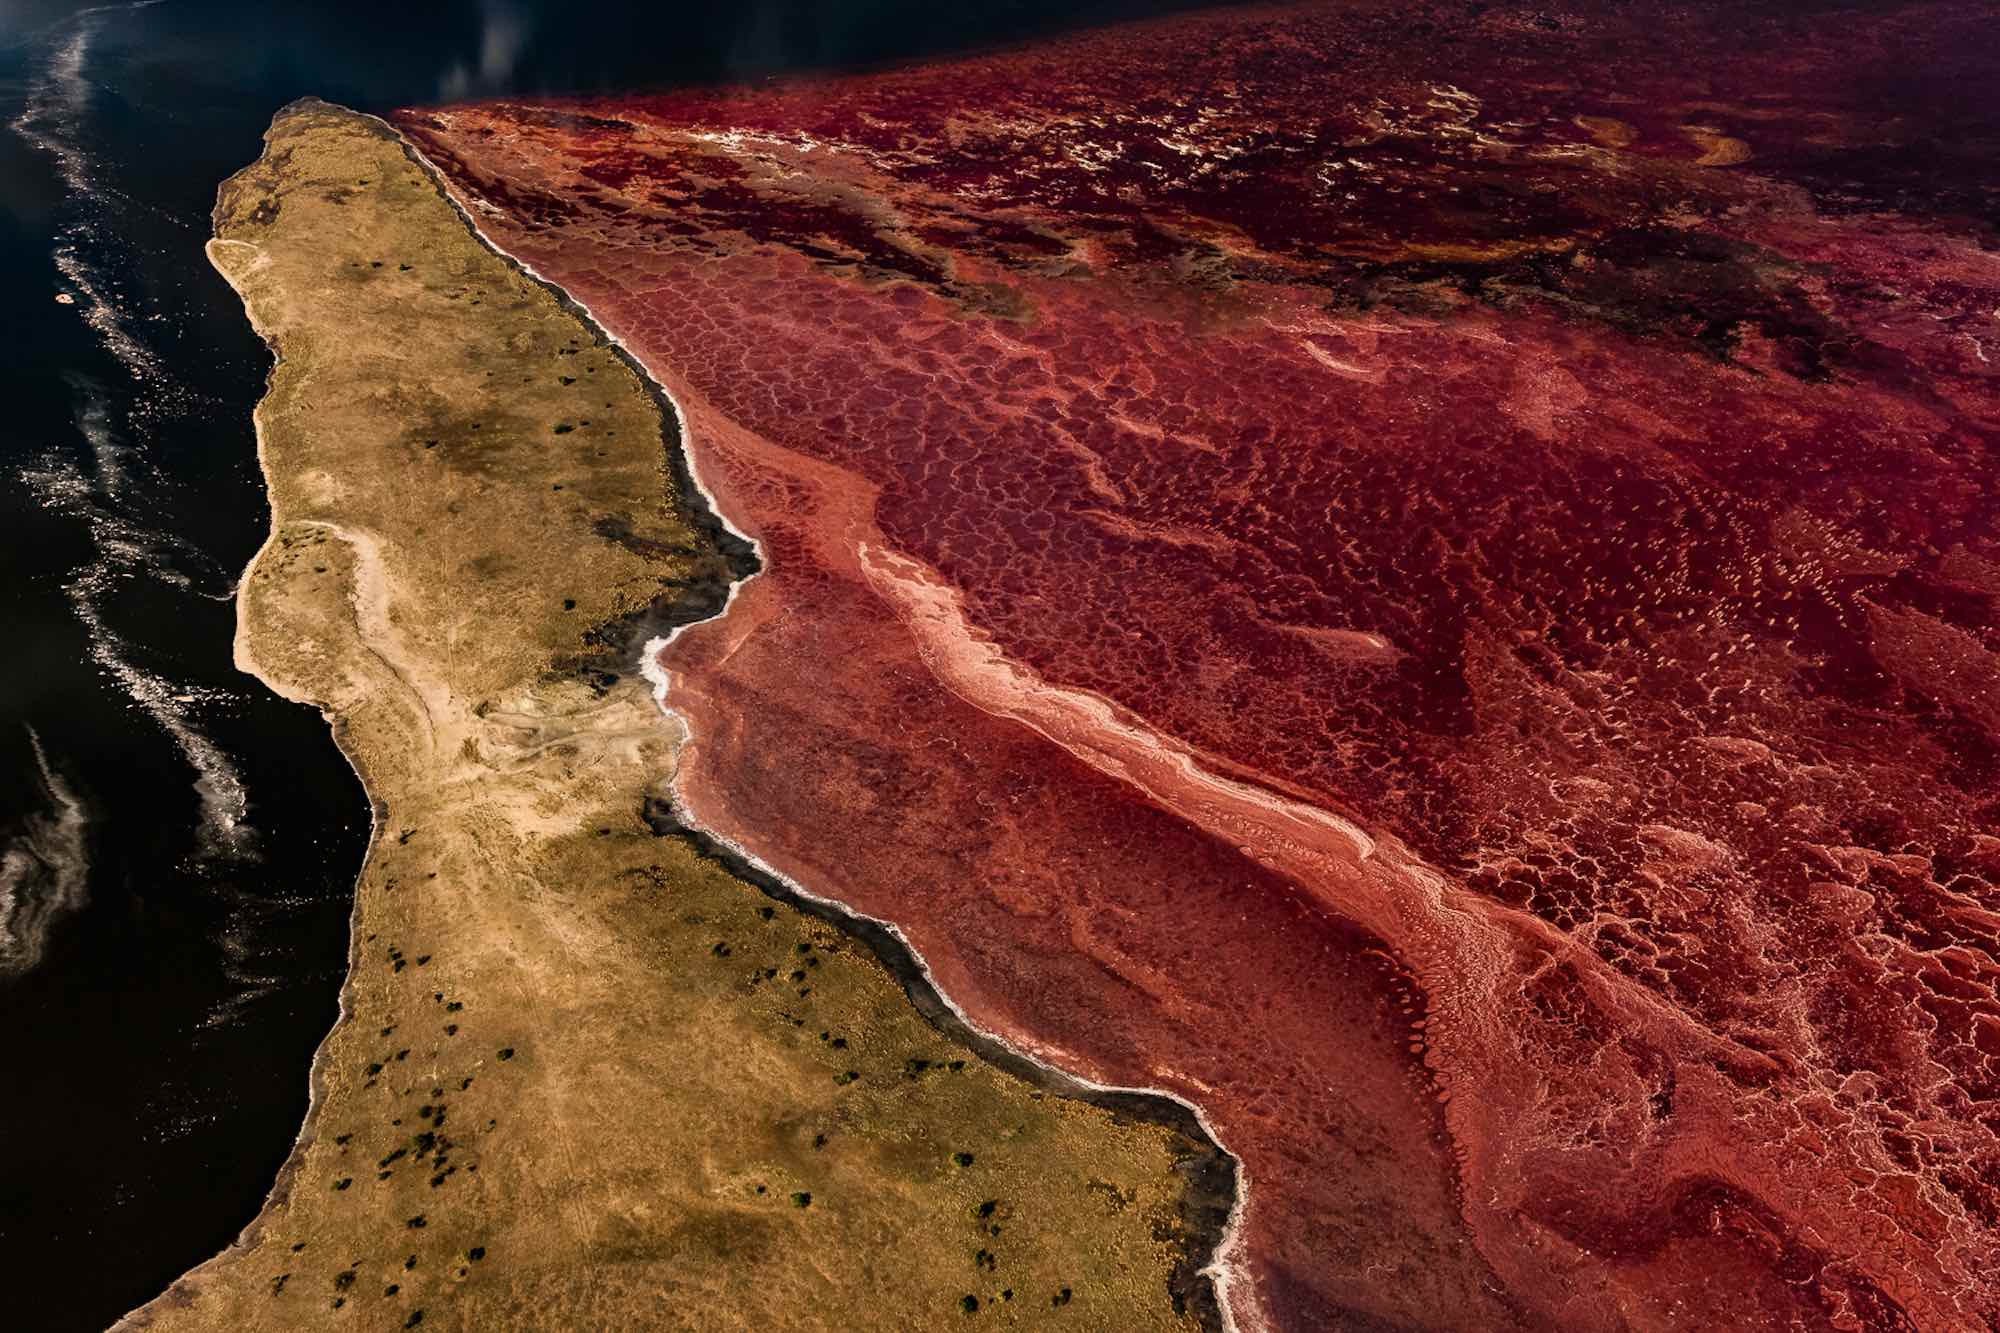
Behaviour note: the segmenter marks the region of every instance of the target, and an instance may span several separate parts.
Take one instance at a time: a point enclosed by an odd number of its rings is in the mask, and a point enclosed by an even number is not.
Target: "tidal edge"
[[[1238,1333],[1232,1294],[1255,1308],[1247,1274],[1240,1271],[1240,1224],[1250,1185],[1241,1161],[1218,1139],[1199,1106],[1165,1090],[1105,1085],[1074,1075],[981,1027],[937,986],[927,963],[894,923],[859,913],[836,899],[818,895],[726,840],[699,827],[674,802],[649,797],[641,816],[656,835],[682,840],[697,854],[771,898],[860,942],[898,981],[914,1009],[941,1035],[1039,1090],[1106,1110],[1117,1117],[1168,1128],[1204,1149],[1183,1162],[1182,1216],[1190,1238],[1170,1276],[1170,1288],[1205,1329]],[[597,626],[585,636],[597,651],[574,664],[586,675],[602,679],[636,672],[657,683],[651,656],[682,629],[724,616],[738,589],[766,569],[760,544],[731,524],[695,474],[687,447],[685,415],[644,363],[573,295],[497,245],[451,190],[442,172],[386,120],[308,95],[278,108],[273,123],[294,112],[321,109],[345,112],[376,126],[426,177],[480,245],[549,294],[632,370],[660,413],[662,449],[675,485],[675,509],[721,555],[728,577],[709,572],[677,582],[645,609]],[[386,812],[339,718],[321,708],[335,744],[361,784],[372,823],[350,905],[348,967],[340,990],[338,1016],[315,1050],[308,1077],[308,1105],[301,1129],[262,1204],[233,1242],[117,1321],[110,1333],[135,1333],[149,1324],[141,1312],[158,1303],[178,1304],[190,1279],[260,1240],[265,1213],[286,1200],[314,1135],[315,1117],[324,1097],[331,1036],[348,1020],[350,992],[360,969],[359,890],[362,874],[377,848]],[[258,325],[245,302],[245,315],[273,357],[254,418],[260,474],[271,483],[260,413],[283,357],[274,338]],[[263,674],[247,646],[240,576],[235,654],[238,667],[293,702],[311,703],[288,694]],[[276,536],[275,525],[245,566],[246,575]]]

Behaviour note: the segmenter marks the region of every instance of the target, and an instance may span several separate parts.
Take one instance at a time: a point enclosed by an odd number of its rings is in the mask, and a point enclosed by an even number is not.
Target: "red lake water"
[[[1219,11],[869,76],[673,95],[413,109],[397,119],[496,243],[582,301],[673,395],[716,509],[761,544],[766,564],[722,616],[681,633],[661,661],[691,735],[675,785],[688,817],[812,890],[896,923],[975,1022],[1094,1080],[1166,1089],[1201,1107],[1249,1183],[1225,1296],[1241,1327],[1976,1329],[2000,1317],[2000,528],[2000,266],[1996,20],[1984,6],[1394,6],[1358,4]]]

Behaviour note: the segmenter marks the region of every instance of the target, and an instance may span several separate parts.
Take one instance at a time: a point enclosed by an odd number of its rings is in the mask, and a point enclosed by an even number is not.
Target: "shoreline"
[[[390,609],[387,605],[371,617],[356,598],[362,598],[365,587],[386,577],[393,582],[409,578],[407,551],[399,547],[394,571],[379,570],[380,558],[375,552],[381,534],[364,523],[351,530],[345,523],[351,511],[336,504],[331,511],[325,510],[330,501],[320,494],[301,513],[298,491],[302,484],[320,485],[328,479],[326,473],[300,473],[296,465],[280,477],[274,469],[267,415],[274,410],[296,415],[297,405],[288,400],[284,408],[277,407],[279,386],[289,368],[294,382],[305,371],[292,367],[280,346],[280,333],[288,328],[293,331],[285,336],[298,337],[298,319],[280,314],[268,329],[257,317],[248,288],[242,282],[265,267],[275,252],[267,253],[264,247],[221,235],[222,196],[233,184],[249,190],[266,187],[250,173],[275,169],[268,166],[269,136],[265,155],[229,179],[218,190],[217,235],[208,245],[210,260],[235,290],[252,325],[273,356],[265,377],[264,391],[253,414],[259,469],[265,484],[265,497],[269,511],[268,528],[264,539],[238,579],[235,594],[237,618],[233,649],[239,668],[252,675],[279,696],[292,701],[312,704],[328,722],[334,742],[360,783],[370,811],[370,831],[362,862],[358,869],[349,914],[348,967],[337,996],[338,1017],[315,1049],[308,1073],[308,1107],[291,1147],[258,1209],[226,1247],[182,1275],[148,1302],[126,1313],[114,1327],[121,1330],[178,1325],[199,1308],[207,1311],[206,1319],[212,1322],[217,1315],[216,1301],[237,1302],[234,1308],[242,1312],[241,1300],[269,1283],[269,1297],[283,1295],[289,1271],[272,1282],[268,1277],[251,1279],[252,1287],[246,1294],[242,1289],[247,1267],[259,1257],[271,1258],[278,1243],[294,1239],[301,1224],[307,1227],[306,1235],[315,1235],[310,1218],[324,1214],[328,1196],[305,1190],[302,1177],[314,1169],[325,1175],[329,1156],[343,1157],[350,1150],[332,1146],[346,1143],[353,1133],[338,1135],[330,1144],[323,1140],[336,1129],[354,1130],[354,1113],[370,1100],[379,1105],[388,1088],[371,1099],[361,1098],[353,1086],[354,1078],[341,1076],[356,1057],[358,1046],[366,1039],[358,1030],[394,1015],[394,1011],[383,1012],[384,996],[379,978],[371,976],[364,983],[365,952],[364,941],[377,938],[367,928],[385,929],[385,922],[379,919],[386,910],[393,917],[404,909],[393,905],[403,899],[384,900],[382,894],[397,887],[398,872],[407,874],[412,853],[401,850],[417,829],[409,826],[414,818],[428,828],[434,816],[447,819],[442,835],[452,847],[451,801],[449,794],[439,797],[448,803],[440,810],[429,809],[435,803],[428,798],[414,799],[408,788],[412,775],[405,766],[392,761],[390,774],[374,774],[366,752],[371,744],[381,746],[380,719],[371,715],[362,729],[375,739],[367,744],[357,731],[357,699],[368,697],[366,684],[358,685],[349,658],[329,657],[334,676],[300,675],[300,663],[288,659],[282,668],[260,658],[251,624],[252,576],[259,575],[264,598],[269,598],[270,579],[279,576],[271,567],[295,560],[305,547],[294,546],[303,531],[318,529],[331,534],[332,545],[321,548],[328,563],[342,562],[335,579],[348,588],[348,615],[352,623],[342,632],[354,634],[353,649],[319,646],[310,650],[323,653],[359,650],[375,660],[361,669],[364,682],[380,672],[388,673],[385,682],[397,696],[408,692],[410,699],[384,704],[392,710],[414,703],[422,722],[422,732],[437,744],[436,724],[429,717],[430,707],[425,704],[425,682],[442,691],[446,713],[440,715],[447,730],[463,731],[465,720],[457,715],[479,695],[461,695],[425,673],[439,664],[424,657],[422,643],[413,648],[408,639],[409,629],[381,616]],[[1104,1133],[1137,1134],[1136,1126],[1150,1126],[1149,1134],[1178,1136],[1178,1144],[1170,1148],[1171,1176],[1178,1178],[1176,1186],[1164,1192],[1178,1216],[1178,1243],[1159,1238],[1154,1242],[1163,1246],[1159,1261],[1169,1277],[1163,1288],[1158,1288],[1161,1300],[1171,1293],[1176,1307],[1201,1326],[1235,1329],[1227,1298],[1231,1273],[1229,1261],[1242,1211],[1243,1190],[1240,1164],[1210,1134],[1200,1109],[1173,1096],[1148,1090],[1102,1087],[1068,1074],[1056,1066],[1011,1045],[979,1028],[932,982],[926,962],[914,952],[893,925],[856,914],[834,900],[820,898],[766,870],[734,848],[698,830],[684,826],[673,816],[670,802],[658,799],[653,793],[669,789],[661,781],[671,770],[671,760],[665,767],[653,769],[635,794],[642,797],[643,808],[632,808],[627,816],[638,838],[680,844],[694,865],[713,868],[714,874],[702,869],[699,873],[715,881],[729,883],[757,891],[750,895],[785,904],[801,919],[830,928],[840,938],[859,946],[857,953],[882,970],[900,993],[896,1002],[910,1018],[896,1022],[915,1022],[976,1059],[968,1065],[968,1075],[985,1064],[996,1072],[981,1078],[1009,1077],[1039,1092],[1006,1094],[1010,1097],[1027,1096],[1040,1097],[1043,1090],[1061,1099],[1096,1108],[1107,1115]],[[597,351],[621,362],[650,400],[659,437],[653,467],[662,464],[674,483],[670,503],[674,522],[693,530],[694,535],[707,541],[717,558],[697,558],[668,566],[669,571],[679,571],[675,577],[660,576],[652,599],[631,610],[598,622],[584,636],[585,649],[581,654],[560,652],[547,668],[543,682],[570,681],[588,687],[598,702],[586,709],[607,708],[616,716],[636,718],[635,707],[657,720],[661,715],[656,687],[662,682],[653,654],[663,640],[661,630],[671,635],[688,626],[726,613],[739,589],[765,567],[760,544],[733,526],[695,474],[687,448],[685,416],[664,387],[572,297],[495,246],[460,205],[435,170],[400,133],[379,118],[352,113],[311,97],[290,103],[273,117],[273,133],[293,114],[348,118],[357,123],[355,134],[381,141],[383,156],[392,143],[434,193],[449,205],[456,220],[486,254],[517,274],[552,299],[561,312],[579,327],[580,334],[597,340]],[[635,553],[644,554],[648,538],[634,537],[629,528],[607,531],[601,520],[596,534],[615,546],[630,545]],[[438,771],[430,778],[420,780],[462,785],[466,778],[462,762],[455,771],[448,762],[443,768],[436,767],[446,752],[432,750],[430,764]],[[656,723],[646,726],[638,745],[649,750],[663,742],[669,744],[668,755],[678,748],[668,737],[655,736]],[[249,247],[235,257],[252,256],[247,265],[227,267],[219,260],[238,244]],[[630,696],[639,682],[634,680],[631,687],[618,686],[619,678],[642,677],[647,691],[647,705]],[[385,839],[392,801],[397,808],[399,821],[405,825],[396,840]],[[865,1020],[866,1009],[852,1013],[842,1010],[831,1015],[837,1024]],[[958,1131],[949,1131],[957,1138],[961,1132],[977,1135],[981,1118],[966,1120]],[[1059,1159],[1042,1160],[1032,1156],[1023,1161],[1028,1169],[1038,1171],[1045,1165],[1054,1166]],[[400,930],[423,927],[421,922],[392,920],[386,924]],[[378,486],[382,483],[369,473],[356,476],[358,484]],[[296,452],[308,446],[288,435],[286,449]],[[808,1096],[796,1109],[811,1115],[815,1098]],[[268,621],[273,606],[287,607],[288,603],[266,603],[260,615]],[[827,983],[840,980],[828,968],[816,979]],[[509,1103],[505,1110],[528,1110],[532,1102]],[[508,1215],[504,1212],[491,1220],[497,1225],[509,1226]],[[316,350],[304,366],[317,365],[323,358]],[[295,656],[299,645],[286,643],[285,654]],[[485,1164],[504,1168],[504,1159],[494,1157]],[[312,516],[318,512],[343,521],[329,522]],[[290,1247],[294,1255],[307,1248],[303,1241]],[[608,809],[596,819],[611,818],[614,823],[619,819]],[[272,631],[270,625],[261,625],[258,632],[268,638]],[[1059,1231],[1046,1233],[1050,1238],[1079,1233]],[[1109,1127],[1124,1124],[1135,1126],[1134,1130],[1113,1130]],[[1166,1150],[1171,1139],[1162,1136],[1155,1140]],[[277,203],[274,195],[270,204],[272,219],[277,215]],[[666,416],[671,413],[674,422],[671,432],[666,426]],[[286,504],[279,504],[279,491],[288,492]],[[444,944],[467,941],[441,936]],[[259,292],[259,299],[271,300],[271,291]],[[510,1047],[499,1058],[505,1061],[514,1054]],[[671,1210],[671,1193],[660,1197]],[[480,1060],[472,1068],[483,1071],[488,1065]],[[762,911],[765,922],[771,921],[768,907]],[[337,1124],[326,1118],[337,1113],[341,1118]],[[346,1189],[346,1181],[336,1182],[336,1190]],[[446,976],[439,979],[447,987],[454,985]],[[369,634],[370,620],[381,620]],[[599,835],[613,832],[611,828],[598,828]],[[419,865],[429,858],[427,853],[419,855]],[[382,1030],[385,1037],[393,1030],[394,1024]],[[484,703],[474,716],[484,717]],[[443,1179],[442,1175],[431,1183],[434,1189]],[[431,834],[425,834],[425,845],[430,845]],[[922,1216],[922,1212],[912,1212],[910,1219]],[[430,960],[427,956],[417,960],[419,965]],[[490,1175],[477,1178],[481,1182],[491,1180]],[[402,971],[403,963],[397,962],[395,971]],[[823,944],[839,953],[837,945]],[[557,1053],[552,1047],[548,1054],[554,1059]],[[1169,1177],[1162,1175],[1159,1182],[1164,1185]],[[476,989],[467,998],[479,998]],[[941,1269],[933,1277],[946,1277]],[[1068,1288],[1063,1289],[1063,1298],[1068,1299]],[[424,1082],[438,1077],[434,1072]],[[957,1061],[954,1068],[968,1063]],[[433,1051],[433,1059],[443,1052]],[[392,1173],[383,1171],[384,1180]],[[673,723],[663,730],[671,732]],[[434,1205],[444,1202],[433,1198]]]
[[[1242,1265],[1241,1230],[1249,1198],[1249,1180],[1242,1161],[1222,1143],[1198,1105],[1164,1089],[1101,1084],[1070,1072],[978,1024],[935,984],[928,964],[894,923],[862,914],[836,899],[817,895],[732,842],[686,821],[677,799],[664,811],[649,800],[645,818],[658,834],[688,838],[700,853],[771,897],[827,922],[863,943],[904,986],[911,1003],[926,1020],[1004,1070],[1047,1091],[1167,1126],[1211,1147],[1227,1177],[1228,1208],[1220,1224],[1197,1234],[1214,1237],[1193,1273],[1210,1286],[1214,1315],[1204,1322],[1230,1333],[1257,1333],[1262,1323],[1242,1324],[1231,1299],[1241,1281],[1247,1304],[1255,1305],[1254,1286]],[[699,476],[688,439],[687,414],[644,362],[579,299],[495,243],[458,197],[441,171],[392,124],[370,115],[389,130],[483,246],[547,291],[597,334],[639,377],[672,425],[661,434],[672,471],[703,504],[679,506],[699,526],[704,518],[745,548],[748,559],[728,584],[719,606],[708,614],[683,618],[667,615],[655,622],[667,632],[644,640],[637,666],[663,715],[689,725],[666,701],[671,675],[658,665],[658,654],[687,627],[726,616],[740,589],[768,568],[761,542],[735,525]]]
[[[335,714],[315,701],[288,691],[259,665],[250,644],[243,593],[252,572],[278,537],[278,522],[270,500],[273,479],[261,416],[284,357],[276,337],[267,333],[253,315],[250,301],[227,270],[214,262],[211,247],[219,243],[213,235],[204,245],[204,256],[242,302],[245,318],[272,357],[252,419],[258,469],[263,482],[267,519],[266,535],[236,577],[231,596],[236,618],[231,652],[236,667],[284,700],[317,710],[326,722],[334,747],[352,772],[368,808],[370,828],[349,894],[347,966],[336,999],[336,1017],[315,1047],[308,1069],[308,1104],[291,1145],[261,1203],[227,1247],[186,1272],[168,1288],[122,1314],[107,1333],[142,1327],[134,1319],[187,1280],[200,1275],[235,1252],[255,1245],[269,1208],[285,1200],[315,1138],[314,1127],[326,1095],[333,1037],[352,1018],[352,990],[361,965],[361,884],[379,845],[386,807],[370,788],[361,760],[348,743],[348,730]],[[218,198],[233,177],[217,185]]]

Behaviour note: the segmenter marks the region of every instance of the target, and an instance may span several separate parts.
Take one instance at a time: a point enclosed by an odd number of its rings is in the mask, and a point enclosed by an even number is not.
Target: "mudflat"
[[[276,691],[324,711],[374,803],[375,835],[357,887],[343,1016],[317,1055],[309,1120],[265,1207],[234,1245],[126,1319],[129,1328],[935,1328],[957,1321],[1118,1330],[1194,1327],[1215,1309],[1195,1277],[1214,1219],[1194,1197],[1215,1150],[1167,1126],[1036,1086],[918,1013],[898,976],[852,934],[770,896],[691,836],[644,814],[671,778],[681,737],[635,669],[639,640],[728,585],[728,561],[672,468],[673,427],[646,383],[580,313],[483,244],[392,130],[376,120],[310,101],[280,113],[261,159],[222,187],[209,253],[279,357],[257,419],[273,519],[239,592],[238,662]]]

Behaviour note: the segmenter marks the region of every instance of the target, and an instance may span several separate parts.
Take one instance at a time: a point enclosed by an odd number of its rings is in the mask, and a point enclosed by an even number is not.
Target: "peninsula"
[[[890,932],[796,898],[676,823],[663,799],[681,740],[637,666],[646,640],[716,611],[755,557],[712,518],[678,466],[671,406],[576,307],[486,246],[395,132],[378,120],[309,100],[279,113],[261,159],[222,186],[209,253],[278,357],[257,420],[272,528],[239,588],[238,662],[284,696],[322,709],[366,788],[376,827],[356,893],[343,1015],[316,1057],[309,1119],[265,1207],[234,1245],[123,1321],[128,1330],[475,1328],[935,1328],[966,1317],[1020,1327],[1192,1329],[1218,1319],[1205,1265],[1233,1196],[1233,1166],[1174,1102],[1092,1093],[964,1028]]]

